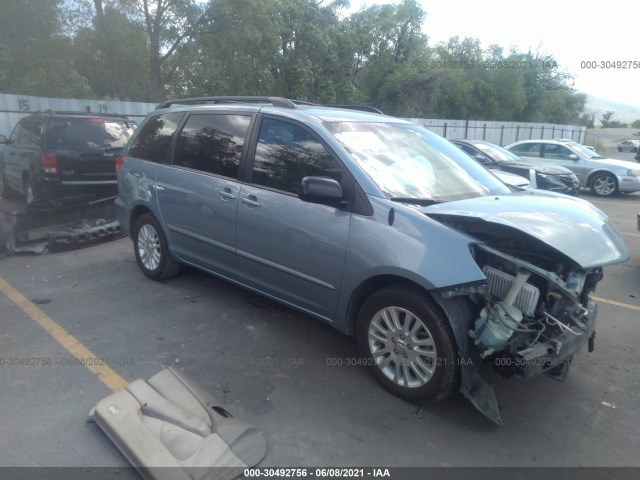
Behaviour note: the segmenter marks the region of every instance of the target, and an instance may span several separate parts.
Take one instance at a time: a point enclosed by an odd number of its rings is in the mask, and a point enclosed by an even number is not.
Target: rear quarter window
[[[158,163],[166,163],[168,157],[167,152],[172,139],[183,116],[182,112],[176,112],[154,116],[149,118],[147,122],[141,127],[141,130],[129,150],[128,154],[134,157]]]

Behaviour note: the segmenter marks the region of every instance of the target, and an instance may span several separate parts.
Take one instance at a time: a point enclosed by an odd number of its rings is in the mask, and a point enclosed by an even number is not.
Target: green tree
[[[149,66],[148,59],[149,57],[145,32],[141,25],[133,22],[122,12],[113,5],[103,6],[100,13],[96,12],[92,20],[93,27],[79,28],[74,37],[75,60],[74,65],[77,72],[87,79],[92,90],[99,98],[117,98],[123,100],[145,100],[150,98],[148,78]]]
[[[71,40],[63,34],[62,23],[59,14],[60,0],[2,0],[0,20],[0,90],[4,93],[18,93],[25,94],[83,98],[92,94],[85,79],[73,69],[73,58]]]

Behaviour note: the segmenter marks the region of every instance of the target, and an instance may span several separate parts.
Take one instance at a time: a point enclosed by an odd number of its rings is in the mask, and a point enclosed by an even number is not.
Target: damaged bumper
[[[589,350],[593,350],[593,339],[595,335],[595,328],[597,313],[597,302],[590,300],[587,308],[588,312],[583,321],[571,327],[571,331],[566,331],[560,335],[543,343],[539,343],[527,349],[519,351],[514,359],[514,365],[520,375],[526,378],[532,377],[549,371],[559,367],[564,363],[570,360],[573,355],[583,348],[586,344],[591,342]]]

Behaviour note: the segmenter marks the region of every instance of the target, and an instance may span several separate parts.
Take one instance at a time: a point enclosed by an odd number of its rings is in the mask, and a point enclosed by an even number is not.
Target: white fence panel
[[[430,130],[448,139],[470,139],[485,140],[504,146],[519,140],[532,139],[547,139],[570,138],[583,144],[586,136],[586,127],[570,125],[508,122],[409,118],[408,120],[424,126]],[[8,94],[0,94],[0,133],[8,137],[19,119],[28,114],[44,110],[94,112],[120,114],[140,120],[150,111],[157,105],[152,103],[97,100],[60,99]]]
[[[56,111],[73,111],[107,113],[126,115],[138,121],[157,106],[153,103],[131,102],[104,100],[66,99],[50,98],[22,95],[0,94],[0,133],[8,137],[19,120],[26,115],[41,111],[51,110]]]

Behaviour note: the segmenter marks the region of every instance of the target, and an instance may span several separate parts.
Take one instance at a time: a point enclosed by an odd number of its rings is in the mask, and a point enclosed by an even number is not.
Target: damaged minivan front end
[[[504,196],[490,196],[435,205],[421,209],[428,217],[479,240],[470,245],[473,258],[486,277],[484,288],[475,288],[467,296],[473,307],[471,317],[459,320],[466,326],[464,335],[457,335],[462,375],[461,391],[488,417],[497,423],[501,423],[496,400],[492,390],[476,371],[483,360],[492,362],[494,367],[501,375],[527,378],[544,373],[557,380],[564,380],[573,356],[587,344],[589,352],[594,350],[597,303],[588,297],[603,277],[602,267],[625,261],[628,255],[624,242],[616,228],[605,215],[586,201],[553,194],[523,192]],[[446,309],[446,299],[461,296],[462,289],[456,287],[442,290],[438,293]]]

